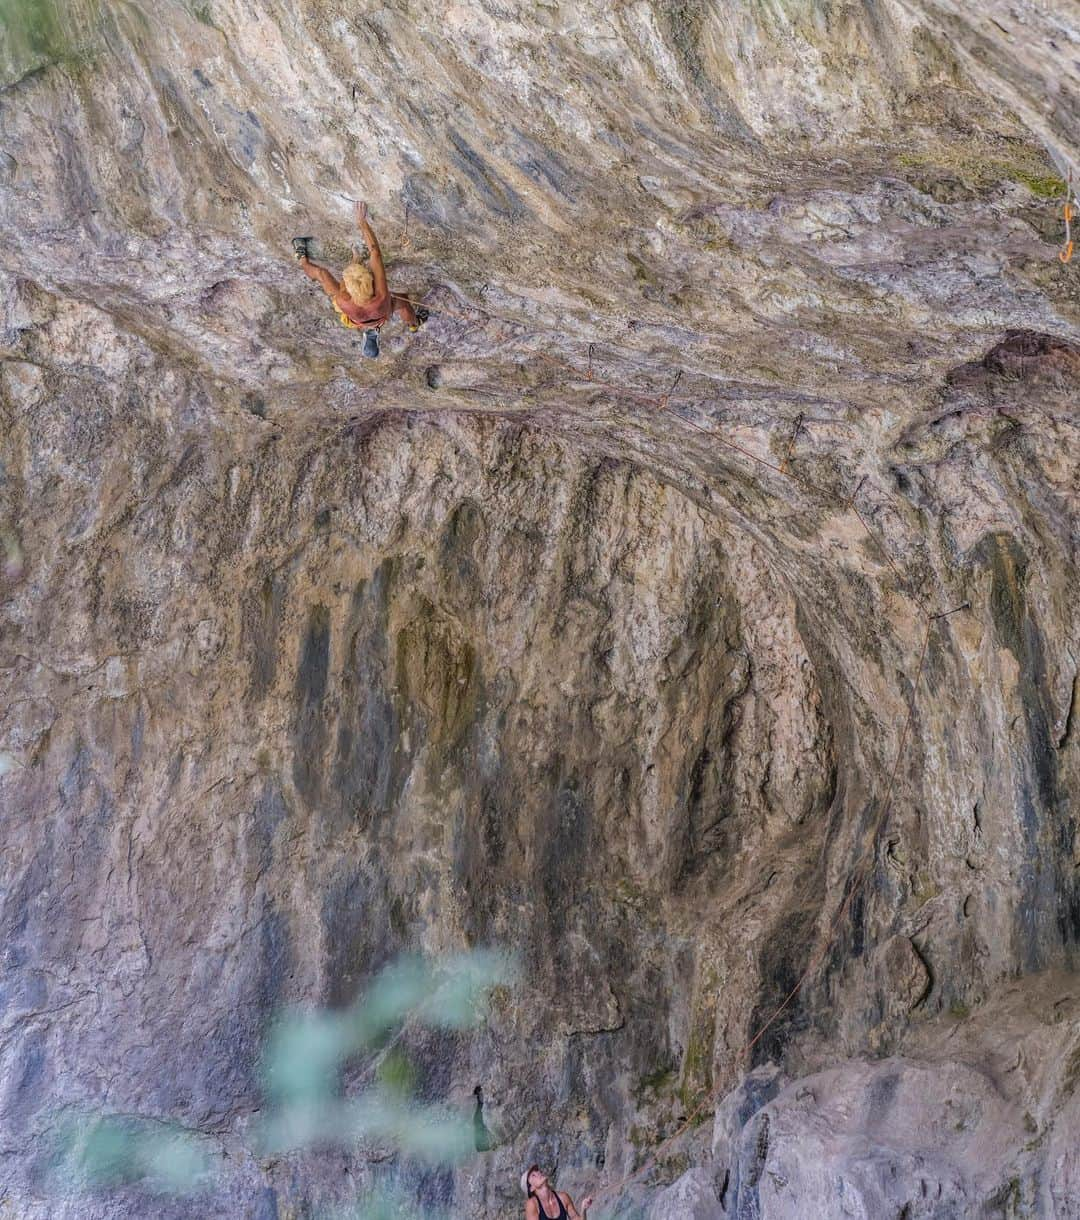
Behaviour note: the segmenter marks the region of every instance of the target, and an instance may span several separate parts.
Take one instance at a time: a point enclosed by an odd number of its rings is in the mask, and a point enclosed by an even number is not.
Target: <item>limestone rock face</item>
[[[0,826],[0,1201],[0,1214],[35,1220],[318,1215],[392,1179],[422,1202],[481,1217],[514,1214],[523,1165],[541,1160],[575,1196],[609,1188],[593,1215],[704,1217],[1075,1216],[1080,1187],[1078,1060],[1080,676],[1080,293],[1075,266],[1058,262],[1057,171],[1077,154],[1069,52],[1080,32],[1064,0],[976,12],[939,2],[414,4],[255,1],[144,5],[13,5],[0,62]],[[418,1169],[367,1143],[272,1160],[251,1153],[264,1033],[282,1005],[346,1005],[396,953],[512,947],[525,981],[472,1035],[410,1034],[420,1093],[481,1117],[493,1146],[456,1170]],[[75,1105],[180,1123],[229,1167],[198,1199],[149,1196],[139,1185],[89,1195],[47,1169],[59,1116]],[[289,237],[307,233],[335,269],[349,256],[352,199],[367,198],[395,287],[432,309],[418,335],[390,324],[372,362],[291,260]]]

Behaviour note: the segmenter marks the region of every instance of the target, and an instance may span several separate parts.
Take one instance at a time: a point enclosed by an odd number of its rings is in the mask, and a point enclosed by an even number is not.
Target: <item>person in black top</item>
[[[593,1201],[591,1196],[584,1198],[579,1211],[568,1193],[555,1191],[551,1186],[548,1177],[537,1165],[533,1165],[522,1175],[521,1184],[523,1192],[527,1197],[525,1212],[526,1220],[586,1220],[588,1210]]]

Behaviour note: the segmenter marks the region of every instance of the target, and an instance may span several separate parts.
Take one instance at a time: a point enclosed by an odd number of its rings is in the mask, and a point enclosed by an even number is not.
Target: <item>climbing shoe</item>
[[[292,238],[292,246],[295,257],[297,261],[301,261],[305,259],[310,259],[310,253],[309,244],[314,238],[310,236],[302,236]]]
[[[417,332],[422,324],[426,323],[430,316],[429,310],[421,305],[415,308],[416,323],[409,328],[411,333]]]
[[[380,350],[378,334],[378,330],[368,330],[364,331],[363,356],[370,358],[378,358]]]

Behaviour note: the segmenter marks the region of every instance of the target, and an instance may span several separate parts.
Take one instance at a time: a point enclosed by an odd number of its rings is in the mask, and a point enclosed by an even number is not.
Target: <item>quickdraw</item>
[[[1080,204],[1073,191],[1072,184],[1072,171],[1070,167],[1067,178],[1066,191],[1066,196],[1063,208],[1063,215],[1065,227],[1065,241],[1063,249],[1058,253],[1059,260],[1064,264],[1069,263],[1072,258],[1074,250],[1074,242],[1071,231],[1071,226],[1076,214],[1076,209]]]

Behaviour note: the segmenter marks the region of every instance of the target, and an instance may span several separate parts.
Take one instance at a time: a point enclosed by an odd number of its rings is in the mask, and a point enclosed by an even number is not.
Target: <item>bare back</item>
[[[374,326],[385,322],[393,313],[393,302],[383,277],[383,289],[368,300],[359,304],[354,301],[344,289],[332,298],[336,308],[357,326]]]

